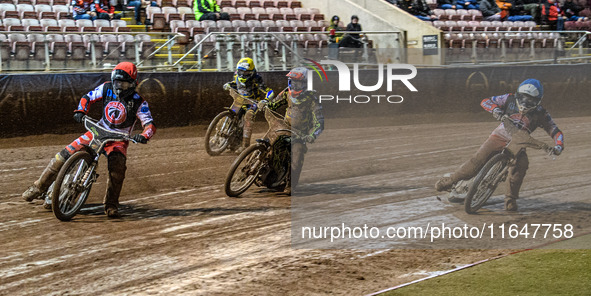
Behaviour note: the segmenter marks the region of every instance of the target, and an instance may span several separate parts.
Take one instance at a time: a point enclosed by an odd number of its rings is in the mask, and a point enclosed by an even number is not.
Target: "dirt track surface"
[[[121,197],[123,219],[106,219],[101,204],[106,182],[106,160],[101,160],[98,180],[84,209],[70,222],[60,222],[37,201],[33,203],[22,202],[20,195],[38,176],[51,157],[79,134],[35,136],[0,140],[0,231],[0,295],[154,294],[171,295],[225,295],[229,294],[276,295],[330,294],[357,295],[370,293],[427,276],[428,272],[440,271],[511,252],[507,250],[415,250],[393,249],[341,250],[296,249],[291,246],[291,197],[252,188],[241,198],[226,198],[222,188],[226,172],[236,155],[227,154],[210,158],[203,149],[203,125],[183,128],[161,129],[148,145],[132,145],[129,149],[127,176]],[[328,121],[325,133],[310,149],[306,159],[308,189],[325,184],[348,184],[352,189],[366,175],[377,181],[378,193],[388,190],[404,192],[380,198],[388,205],[404,202],[412,209],[414,199],[419,208],[428,201],[434,212],[420,213],[421,217],[446,215],[465,221],[502,219],[507,216],[498,202],[485,207],[481,215],[466,215],[461,207],[437,201],[432,186],[439,176],[451,171],[470,155],[495,127],[495,122],[482,122],[384,126],[379,128],[332,129]],[[514,219],[530,214],[567,216],[571,214],[563,209],[574,209],[587,215],[591,209],[588,193],[591,185],[590,150],[588,136],[591,129],[591,117],[555,119],[566,135],[567,149],[555,162],[530,152],[530,169],[525,179],[519,214],[511,214]],[[351,151],[371,148],[374,152],[354,158],[337,160],[319,159],[313,150],[322,151],[342,145],[343,137],[350,139]],[[315,171],[322,170],[327,161],[341,167],[340,173],[315,181]],[[573,220],[582,230],[586,227],[575,214]],[[539,138],[548,137],[538,131]],[[339,199],[334,193],[329,199]]]

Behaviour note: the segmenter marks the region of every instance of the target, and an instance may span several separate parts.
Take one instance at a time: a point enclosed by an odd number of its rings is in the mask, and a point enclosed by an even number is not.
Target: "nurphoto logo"
[[[359,80],[360,76],[358,63],[353,64],[353,72],[344,62],[333,60],[322,60],[318,63],[310,59],[305,59],[314,64],[310,66],[314,69],[309,71],[308,80],[308,90],[314,90],[312,71],[317,73],[321,81],[328,80],[325,70],[321,64],[329,64],[335,66],[338,72],[338,88],[340,92],[351,91],[351,73],[353,73],[353,83],[356,89],[363,92],[374,92],[380,90],[383,86],[386,79],[386,92],[393,92],[393,81],[400,81],[412,92],[418,91],[409,80],[413,79],[418,74],[415,66],[407,64],[378,64],[377,75],[377,82],[373,85],[362,85]],[[402,103],[404,99],[399,95],[390,94],[386,95],[379,95],[374,94],[370,95],[361,95],[340,97],[337,95],[319,95],[320,102],[325,101],[329,101],[355,103],[368,103],[372,101],[379,103],[385,101],[389,103]],[[407,74],[399,74],[402,70],[408,70]],[[324,77],[320,74],[320,70]]]

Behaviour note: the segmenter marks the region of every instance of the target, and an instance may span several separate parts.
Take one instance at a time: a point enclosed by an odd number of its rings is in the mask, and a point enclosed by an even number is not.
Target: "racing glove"
[[[80,123],[82,122],[85,115],[83,112],[75,112],[73,116],[73,118],[76,122]]]
[[[227,91],[232,88],[229,82],[227,84],[226,82],[223,86],[223,90],[226,91]]]
[[[315,136],[311,135],[307,135],[303,137],[303,139],[305,142],[312,143],[315,141]]]
[[[564,148],[560,145],[555,145],[557,146],[554,146],[553,150],[553,154],[557,156],[560,155],[563,149]]]
[[[143,144],[147,144],[148,140],[146,137],[141,134],[137,134],[132,137],[132,138],[135,142]]]
[[[500,108],[496,107],[498,108],[494,108],[492,112],[494,118],[499,121],[501,120],[503,115],[503,111]]]

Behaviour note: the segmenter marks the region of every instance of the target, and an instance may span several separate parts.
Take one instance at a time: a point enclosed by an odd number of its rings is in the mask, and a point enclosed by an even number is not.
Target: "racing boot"
[[[455,182],[452,176],[445,175],[445,176],[439,179],[435,184],[435,189],[438,191],[449,191],[453,186]]]
[[[254,111],[249,109],[244,116],[243,137],[242,146],[236,150],[236,153],[239,154],[243,151],[248,147],[250,146],[252,131],[253,126],[252,126],[254,119],[255,114]]]
[[[504,200],[504,207],[505,211],[507,211],[514,212],[518,210],[517,201],[516,203],[516,198],[510,196],[506,196]]]
[[[244,137],[241,146],[236,150],[236,154],[241,154],[244,150],[250,146],[250,137]]]
[[[30,202],[41,197],[44,192],[46,192],[56,177],[58,172],[65,162],[64,158],[60,154],[56,154],[56,157],[52,158],[47,166],[43,171],[39,179],[34,182],[22,195],[23,200]]]
[[[122,153],[118,152],[113,152],[108,155],[108,171],[109,171],[106,194],[104,200],[105,214],[110,218],[116,218],[120,217],[118,209],[119,202],[118,202],[124,179],[125,179],[126,165],[126,157]]]
[[[291,177],[288,177],[285,188],[284,187],[283,194],[291,196],[292,190],[292,185],[291,187],[292,182],[291,181]]]

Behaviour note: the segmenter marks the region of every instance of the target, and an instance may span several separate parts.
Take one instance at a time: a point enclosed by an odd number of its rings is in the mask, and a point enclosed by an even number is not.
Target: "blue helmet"
[[[516,94],[516,102],[520,113],[524,114],[536,108],[540,105],[543,95],[543,87],[541,83],[536,79],[527,79],[519,85]]]

